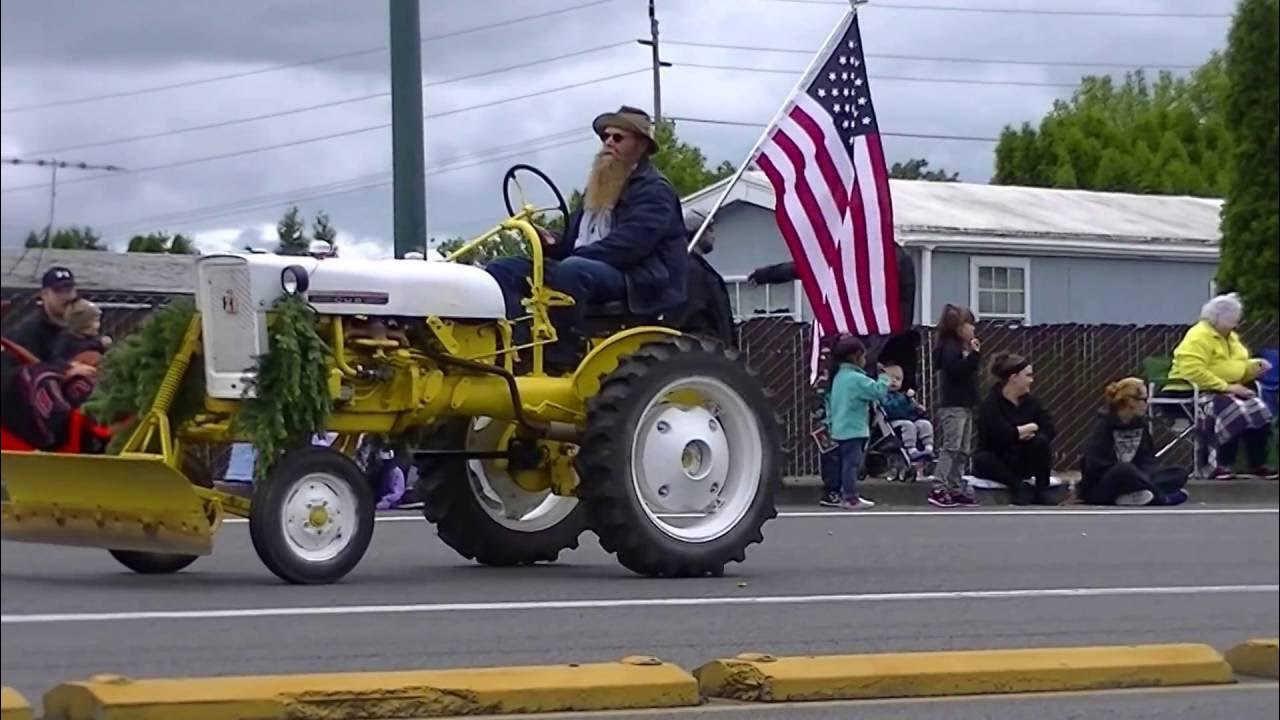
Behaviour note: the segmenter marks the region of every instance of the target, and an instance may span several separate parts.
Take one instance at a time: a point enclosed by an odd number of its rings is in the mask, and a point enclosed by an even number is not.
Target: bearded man
[[[569,214],[562,238],[543,231],[546,285],[572,297],[576,303],[570,308],[551,308],[550,315],[559,340],[547,350],[546,363],[553,372],[575,368],[581,343],[576,330],[582,323],[586,306],[624,300],[632,314],[655,317],[684,303],[688,260],[686,238],[680,200],[672,184],[649,160],[659,149],[647,112],[625,105],[616,112],[599,115],[591,125],[603,143],[589,174],[582,208]],[[509,319],[527,315],[520,301],[528,295],[532,264],[527,258],[505,257],[489,263],[485,268],[498,282],[504,294]]]

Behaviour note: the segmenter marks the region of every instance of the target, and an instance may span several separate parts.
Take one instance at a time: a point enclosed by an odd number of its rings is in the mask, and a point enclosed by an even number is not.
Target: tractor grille
[[[204,295],[203,321],[205,364],[210,394],[220,398],[241,397],[244,391],[244,382],[255,362],[254,358],[263,352],[262,321],[253,302],[247,265],[241,263],[231,264],[218,264],[210,263],[201,269],[201,290]]]

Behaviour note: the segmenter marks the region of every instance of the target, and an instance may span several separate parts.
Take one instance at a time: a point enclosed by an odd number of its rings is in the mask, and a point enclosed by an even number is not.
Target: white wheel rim
[[[316,563],[332,560],[350,544],[359,521],[355,493],[347,481],[328,473],[319,472],[306,475],[294,482],[281,509],[286,539],[292,552],[304,561]]]
[[[550,529],[566,519],[577,506],[577,498],[554,495],[550,490],[530,491],[519,486],[507,471],[494,460],[468,460],[468,485],[482,508],[491,519],[503,527],[517,532],[534,533]],[[509,424],[482,417],[472,421],[466,440],[467,449],[476,452],[487,452],[497,450],[508,430]]]
[[[630,460],[633,488],[649,520],[666,535],[683,542],[700,543],[712,541],[731,531],[746,515],[758,494],[763,480],[763,448],[760,423],[749,405],[738,393],[722,381],[708,377],[696,376],[677,380],[664,387],[644,409],[633,440]],[[665,399],[674,392],[697,393],[701,402],[695,406],[678,405]]]

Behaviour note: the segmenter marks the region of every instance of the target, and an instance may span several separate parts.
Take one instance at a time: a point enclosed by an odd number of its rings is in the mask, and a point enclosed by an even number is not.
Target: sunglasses
[[[629,135],[621,132],[616,132],[612,133],[604,133],[600,135],[602,143],[614,142],[615,144],[619,144],[628,139]]]

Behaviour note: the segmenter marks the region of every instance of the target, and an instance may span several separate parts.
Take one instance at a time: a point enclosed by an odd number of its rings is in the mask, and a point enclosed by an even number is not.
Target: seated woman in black
[[[1097,424],[1085,448],[1081,463],[1081,479],[1076,493],[1084,503],[1099,505],[1177,505],[1186,501],[1187,495],[1184,489],[1190,471],[1185,468],[1160,466],[1147,422],[1147,386],[1140,378],[1129,377],[1110,384],[1105,391],[1107,408],[1099,413]]]
[[[1053,457],[1052,448],[1055,432],[1050,416],[1038,400],[1030,394],[1034,378],[1032,366],[1026,358],[1011,353],[1000,353],[993,359],[991,370],[996,382],[990,393],[979,407],[977,417],[977,448],[973,460],[973,472],[977,476],[998,482],[1008,487],[1014,504],[1027,505],[1028,493],[1024,480],[1034,477],[1035,485],[1029,501],[1038,505],[1050,504],[1048,497]]]

